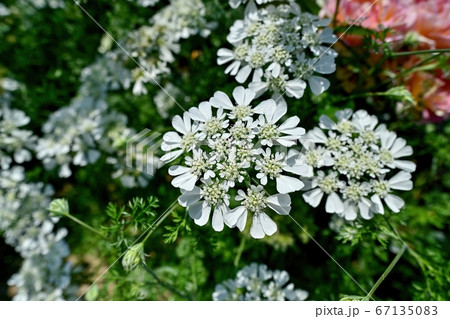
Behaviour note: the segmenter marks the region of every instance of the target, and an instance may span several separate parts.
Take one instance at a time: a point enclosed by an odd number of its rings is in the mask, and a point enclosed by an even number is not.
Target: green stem
[[[379,286],[389,274],[403,255],[408,245],[404,244],[403,244],[401,248],[393,260],[384,272],[371,289],[368,294],[364,299],[364,301],[367,301],[371,299],[376,290]]]
[[[246,241],[246,237],[242,236],[241,242],[238,248],[238,250],[236,256],[234,260],[234,266],[237,267],[239,263],[241,257],[244,250]]]
[[[142,243],[145,243],[147,240],[158,226],[176,209],[181,206],[177,203],[175,203],[164,212],[159,218],[155,224],[151,226],[153,228],[151,229],[150,229],[146,236],[143,240]]]
[[[422,50],[414,51],[400,52],[396,52],[390,53],[390,57],[397,57],[406,56],[423,54],[442,53],[450,52],[450,49],[434,49],[432,50]]]
[[[336,26],[336,21],[339,9],[340,4],[340,0],[336,0],[336,6],[335,11],[333,16],[332,25],[335,26]]]
[[[101,232],[89,225],[82,221],[76,217],[68,213],[69,214],[65,214],[62,216],[65,216],[71,219],[75,222],[89,230],[95,233],[104,239],[107,239]]]
[[[408,252],[412,255],[418,264],[421,269],[426,281],[428,291],[431,291],[431,286],[428,279],[427,272],[427,268],[432,269],[433,268],[426,259],[425,259],[419,254],[410,247],[407,244],[400,235],[397,230],[393,227],[386,215],[383,215],[389,228],[390,228],[395,236],[394,238],[395,238],[401,242],[407,249],[408,247]]]

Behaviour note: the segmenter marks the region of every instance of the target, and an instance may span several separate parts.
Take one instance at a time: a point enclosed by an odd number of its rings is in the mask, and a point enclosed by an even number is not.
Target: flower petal
[[[288,215],[291,209],[290,204],[291,206],[291,200],[289,195],[287,194],[275,194],[277,195],[272,195],[267,198],[267,205],[273,210],[277,213],[281,215]]]
[[[265,237],[265,233],[261,224],[260,217],[259,219],[259,214],[254,214],[253,217],[252,225],[250,231],[250,233],[253,238],[260,239]]]
[[[266,214],[264,213],[260,213],[259,216],[260,221],[264,232],[269,236],[273,235],[277,230],[277,226],[275,222]]]
[[[219,232],[223,230],[224,226],[224,220],[222,210],[218,207],[217,206],[214,210],[214,211],[212,219],[212,226],[214,230]]]
[[[277,191],[282,194],[286,194],[288,193],[297,191],[303,188],[304,184],[300,179],[288,176],[282,175],[281,175],[276,179],[276,183]]]
[[[405,202],[399,197],[395,195],[389,194],[384,198],[384,199],[387,205],[393,212],[398,213],[400,210],[405,204]]]
[[[319,205],[324,193],[322,191],[320,188],[316,188],[312,190],[307,192],[302,195],[305,201],[313,207],[317,207]]]
[[[326,201],[326,207],[325,205],[326,212],[331,213],[342,213],[344,210],[344,205],[341,199],[337,193],[335,192],[333,192],[329,194]]]

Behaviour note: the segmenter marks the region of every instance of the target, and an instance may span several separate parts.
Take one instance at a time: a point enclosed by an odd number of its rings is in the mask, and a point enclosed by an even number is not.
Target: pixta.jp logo
[[[126,167],[133,168],[148,175],[153,176],[156,170],[162,166],[162,163],[156,154],[161,144],[161,134],[157,132],[153,132],[149,129],[145,129],[140,132],[130,137],[126,143]]]

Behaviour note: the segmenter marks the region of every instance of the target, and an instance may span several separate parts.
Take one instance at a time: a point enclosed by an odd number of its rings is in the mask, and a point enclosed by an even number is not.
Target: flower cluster
[[[54,228],[59,219],[50,217],[46,209],[53,191],[42,183],[25,183],[25,169],[20,166],[15,166],[8,170],[0,170],[0,230],[3,234],[6,243],[14,247],[24,260],[20,271],[11,277],[7,284],[17,287],[18,291],[13,300],[61,300],[73,296],[75,292],[70,285],[71,269],[71,264],[64,261],[71,251],[64,239],[68,232],[64,227],[56,231]]]
[[[182,190],[182,196],[178,199],[181,205],[189,208],[189,213],[197,225],[206,225],[212,212],[212,226],[217,231],[221,231],[225,225],[232,227],[236,226],[242,231],[245,227],[249,213],[253,215],[253,222],[249,233],[255,238],[261,238],[267,235],[272,235],[278,229],[275,223],[266,213],[268,208],[281,215],[287,215],[290,211],[291,200],[288,193],[299,190],[304,186],[298,177],[302,175],[308,176],[310,172],[307,166],[299,161],[299,153],[290,148],[304,134],[305,130],[297,126],[301,120],[296,116],[291,117],[280,123],[281,118],[287,113],[287,107],[283,104],[278,104],[272,99],[264,101],[255,107],[251,104],[255,96],[254,91],[238,87],[233,90],[234,103],[225,93],[219,91],[207,102],[200,103],[199,107],[193,107],[181,117],[176,115],[171,123],[177,132],[168,132],[163,137],[162,150],[167,152],[160,160],[169,162],[183,155],[182,162],[169,168],[169,174],[175,177],[172,181],[172,185]],[[277,194],[269,195],[263,185],[269,187],[269,182],[276,185]],[[234,199],[239,202],[237,207],[231,208],[232,193],[238,191]],[[276,151],[276,146],[281,146],[280,150]]]
[[[227,40],[234,46],[232,50],[225,48],[219,49],[217,63],[220,65],[232,62],[226,69],[224,73],[234,76],[239,83],[243,83],[253,74],[249,87],[255,91],[257,96],[269,91],[278,96],[286,95],[297,99],[301,98],[308,83],[313,93],[317,95],[327,90],[330,84],[327,79],[316,74],[329,74],[334,72],[336,67],[334,62],[337,52],[328,47],[337,40],[331,28],[327,27],[330,23],[330,19],[321,19],[309,13],[304,13],[296,3],[291,1],[287,4],[271,5],[258,9],[252,1],[248,4],[244,20],[237,20],[231,28]]]
[[[288,272],[279,270],[271,271],[266,265],[253,263],[239,271],[235,279],[230,279],[216,286],[215,290],[212,296],[214,301],[259,301],[263,300],[272,301],[283,301],[287,300],[294,301],[304,301],[308,296],[308,292],[300,289],[294,289],[294,283],[288,283],[290,278]]]
[[[415,163],[400,159],[413,154],[412,148],[406,145],[406,141],[402,138],[397,137],[396,133],[387,130],[384,125],[377,126],[378,120],[376,116],[372,116],[362,109],[353,114],[350,109],[336,112],[337,122],[332,121],[329,117],[322,115],[319,126],[308,132],[302,142],[307,149],[304,162],[313,167],[314,174],[312,178],[303,179],[307,192],[302,195],[305,201],[313,207],[317,207],[326,193],[327,197],[325,208],[328,213],[335,213],[349,221],[357,218],[358,212],[363,219],[370,219],[376,214],[384,214],[383,202],[394,212],[398,213],[405,203],[400,197],[391,193],[395,190],[412,190],[411,172],[415,170]]]
[[[216,24],[206,20],[206,8],[201,0],[172,0],[170,4],[161,10],[153,16],[149,24],[143,26],[136,31],[131,33],[125,43],[125,50],[141,65],[132,70],[132,75],[134,84],[133,91],[134,95],[146,94],[147,90],[145,86],[146,83],[154,84],[154,80],[159,81],[160,77],[164,75],[170,74],[169,64],[175,60],[174,55],[179,52],[179,41],[190,37],[199,34],[204,37],[208,36]],[[127,60],[127,56],[123,55],[124,60]]]
[[[11,166],[13,162],[20,164],[25,162],[31,160],[31,151],[34,149],[37,138],[31,131],[22,129],[21,128],[29,123],[30,119],[25,114],[25,113],[19,110],[11,109],[7,106],[0,107],[0,168],[6,170]]]

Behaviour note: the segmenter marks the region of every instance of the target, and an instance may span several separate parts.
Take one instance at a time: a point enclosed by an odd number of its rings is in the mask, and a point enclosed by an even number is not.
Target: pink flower
[[[414,26],[414,30],[420,34],[424,38],[430,40],[428,42],[432,48],[450,48],[450,0],[415,0],[415,9],[417,12],[417,20]]]
[[[416,20],[417,15],[415,11],[410,9],[414,4],[414,0],[378,0],[374,5],[372,0],[341,0],[338,14],[336,18],[337,22],[350,24],[356,21],[355,24],[370,29],[379,30],[381,25],[386,28],[391,28],[397,32],[403,34],[410,30]],[[325,4],[320,13],[321,16],[333,17],[336,7],[336,0],[325,0]]]
[[[418,106],[422,113],[423,120],[427,122],[440,122],[450,117],[450,80],[440,71],[438,71],[434,74],[427,72],[416,72],[410,75],[405,81],[405,85],[412,94],[416,101]],[[417,62],[417,58],[411,57],[404,65],[409,65]]]

